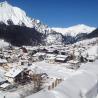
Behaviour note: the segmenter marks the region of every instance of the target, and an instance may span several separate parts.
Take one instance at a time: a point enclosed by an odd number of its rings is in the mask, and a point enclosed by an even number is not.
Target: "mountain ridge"
[[[74,42],[82,40],[87,37],[88,34],[92,32],[92,31],[96,29],[95,27],[91,27],[83,24],[79,24],[71,27],[65,28],[52,28],[48,27],[48,25],[44,24],[39,20],[37,20],[33,18],[31,18],[27,16],[25,11],[17,7],[10,5],[6,0],[5,2],[1,2],[0,5],[0,27],[1,25],[0,30],[0,34],[1,34],[0,38],[2,38],[2,35],[4,39],[5,37],[6,36],[2,33],[5,32],[5,29],[4,28],[2,29],[3,26],[7,27],[6,30],[6,33],[10,32],[9,33],[8,37],[12,35],[9,34],[12,34],[13,36],[12,31],[11,27],[17,28],[19,30],[13,30],[13,32],[17,33],[15,32],[17,31],[19,35],[20,32],[21,38],[24,40],[30,41],[31,42],[26,42],[26,45],[31,43],[31,45],[35,45],[35,41],[34,37],[35,39],[38,34],[39,38],[38,40],[38,36],[36,42],[37,42],[39,42],[39,43],[38,43],[36,45],[39,44],[40,43],[40,44],[47,44],[45,45],[50,44],[48,45],[55,44],[63,44],[74,43]],[[14,40],[11,36],[10,38],[14,41],[11,41],[11,43],[15,42],[15,39]],[[24,45],[24,43],[22,40],[22,45]],[[28,35],[33,35],[31,39],[31,36]],[[17,42],[14,44],[18,43],[19,46],[19,42]],[[16,37],[20,37],[16,34],[17,35]],[[23,38],[22,38],[22,34],[23,34]],[[59,29],[61,29],[60,32]],[[34,34],[32,34],[30,33],[34,33]],[[24,28],[25,30],[22,29]],[[40,42],[42,42],[44,43],[42,43],[41,43]],[[57,31],[56,29],[57,29],[58,29]],[[11,31],[9,31],[10,29]],[[28,33],[29,31],[29,34]],[[36,32],[36,35],[35,33]],[[25,34],[27,35],[24,35]],[[7,36],[6,37],[7,39]],[[16,38],[17,39],[19,38]],[[20,39],[19,40],[20,42]],[[32,40],[32,43],[31,41]]]
[[[9,20],[11,24],[12,23],[14,25],[25,26],[31,28],[35,28],[38,32],[42,33],[46,33],[49,32],[50,29],[49,29],[47,25],[43,24],[40,20],[37,20],[33,18],[31,18],[28,16],[27,16],[26,12],[18,7],[10,5],[7,1],[3,1],[5,2],[1,2],[0,5],[0,14],[1,12],[0,17],[0,22],[2,23],[6,23],[4,24],[9,25]]]
[[[62,33],[64,35],[69,35],[74,37],[79,34],[82,33],[88,33],[86,34],[90,33],[96,29],[95,27],[91,27],[83,24],[77,24],[79,25],[75,25],[67,28],[56,28],[54,27],[52,28],[54,31]]]

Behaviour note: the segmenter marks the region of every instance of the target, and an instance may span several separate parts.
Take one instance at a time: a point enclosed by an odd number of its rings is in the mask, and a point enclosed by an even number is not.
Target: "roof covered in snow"
[[[14,67],[8,71],[5,75],[7,77],[9,77],[14,78],[15,77],[24,70],[24,68],[20,66],[16,67]]]
[[[0,59],[0,63],[7,63],[7,60],[5,59]]]

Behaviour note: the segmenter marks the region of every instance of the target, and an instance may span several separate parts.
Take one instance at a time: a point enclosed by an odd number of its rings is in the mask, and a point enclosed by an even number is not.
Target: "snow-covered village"
[[[12,96],[16,98],[32,98],[34,93],[35,98],[44,98],[47,94],[47,97],[51,98],[51,96],[54,96],[55,91],[63,90],[65,93],[61,95],[61,98],[69,98],[65,95],[67,92],[67,96],[71,96],[70,98],[84,98],[80,96],[86,96],[86,98],[92,98],[96,97],[97,93],[98,85],[97,77],[98,71],[97,67],[98,65],[98,45],[97,47],[98,42],[98,38],[93,38],[95,39],[81,41],[71,45],[62,45],[42,46],[37,46],[33,47],[29,46],[18,47],[12,46],[9,44],[3,41],[2,42],[0,50],[0,98],[4,98],[3,96],[7,96],[5,98],[9,98]],[[72,89],[76,89],[73,93]],[[48,94],[50,95],[48,97],[47,93]],[[3,48],[2,46],[3,43]]]
[[[50,27],[39,20],[34,18],[30,18],[26,13],[25,11],[18,7],[16,7],[17,2],[12,2],[9,0],[1,2],[0,3],[0,98],[55,98],[98,98],[98,28],[94,26],[89,26],[84,24],[80,24],[72,26],[66,28],[56,27]],[[26,0],[25,3],[27,3]]]

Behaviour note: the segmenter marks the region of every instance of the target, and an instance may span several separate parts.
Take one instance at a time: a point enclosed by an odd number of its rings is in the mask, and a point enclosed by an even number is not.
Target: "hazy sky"
[[[79,24],[84,24],[92,26],[98,27],[98,0],[6,0],[7,1],[11,4],[15,6],[17,6],[21,8],[27,12],[27,15],[33,18],[41,20],[42,22],[50,26],[51,27],[66,27]],[[0,1],[4,1],[4,0],[0,0]]]

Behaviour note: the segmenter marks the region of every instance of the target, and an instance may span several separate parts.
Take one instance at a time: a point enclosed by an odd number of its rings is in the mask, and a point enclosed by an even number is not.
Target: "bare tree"
[[[34,83],[34,92],[36,92],[40,91],[43,87],[42,88],[44,81],[44,77],[42,77],[43,73],[37,74],[36,69],[35,70],[35,71],[32,77],[32,79]]]

